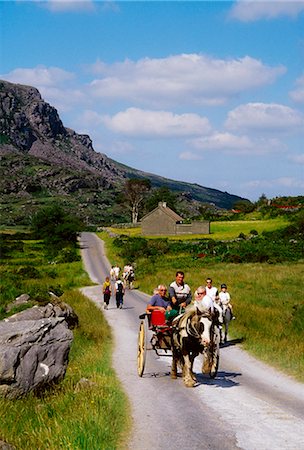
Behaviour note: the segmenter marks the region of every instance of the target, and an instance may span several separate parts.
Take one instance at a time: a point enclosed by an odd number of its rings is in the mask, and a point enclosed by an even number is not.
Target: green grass
[[[39,241],[24,240],[22,245],[13,245],[9,257],[2,260],[0,267],[0,319],[8,315],[5,310],[6,305],[14,300],[17,295],[28,293],[39,297],[55,287],[65,291],[61,299],[72,306],[79,318],[79,327],[73,330],[74,338],[71,349],[67,371],[64,380],[51,391],[46,392],[41,396],[30,395],[25,398],[17,400],[0,399],[0,439],[11,444],[18,450],[36,449],[43,450],[71,449],[76,450],[88,449],[92,450],[125,448],[125,444],[131,424],[128,400],[112,368],[111,362],[113,343],[111,332],[102,312],[75,288],[93,284],[83,269],[81,261],[62,264],[49,264]],[[82,377],[89,380],[89,385],[79,390],[77,386]],[[24,308],[19,307],[10,312],[14,313]]]
[[[74,339],[70,355],[70,360],[65,378],[54,390],[46,393],[41,398],[31,395],[23,399],[13,401],[0,398],[0,419],[1,423],[0,438],[12,445],[17,449],[27,449],[54,450],[63,449],[84,450],[116,449],[122,447],[131,425],[130,420],[128,400],[122,390],[114,372],[111,368],[112,338],[110,329],[106,322],[102,313],[85,297],[75,290],[64,295],[63,300],[73,307],[79,318],[80,326],[74,330]],[[79,388],[79,382],[82,377],[90,381],[85,387]]]
[[[263,263],[239,264],[211,262],[191,258],[186,253],[177,255],[159,255],[155,258],[144,258],[139,256],[136,260],[136,287],[150,295],[158,284],[163,283],[168,285],[174,280],[176,270],[184,270],[186,282],[190,285],[192,292],[200,285],[205,285],[206,277],[212,277],[215,286],[226,283],[232,299],[237,320],[232,323],[230,330],[231,338],[242,339],[244,348],[255,356],[301,381],[304,381],[304,313],[303,290],[304,268],[303,261],[291,263],[271,264]],[[115,249],[110,238],[105,233],[100,236],[106,241],[107,254],[111,262],[116,262],[123,265],[119,248]]]

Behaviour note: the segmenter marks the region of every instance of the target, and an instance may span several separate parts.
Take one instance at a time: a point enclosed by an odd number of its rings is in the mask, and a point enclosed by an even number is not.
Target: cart
[[[138,317],[141,319],[139,328],[138,339],[137,364],[138,375],[141,377],[143,376],[146,363],[147,351],[153,349],[158,356],[172,356],[172,346],[173,326],[165,322],[165,311],[154,310],[150,313],[144,313]],[[211,343],[202,353],[203,360],[202,373],[207,374],[212,378],[215,378],[217,374],[219,365],[219,352],[220,336],[218,327],[213,324],[211,334],[212,332]]]
[[[146,362],[147,350],[154,350],[158,356],[172,356],[172,326],[167,324],[165,320],[165,311],[155,310],[150,313],[145,313],[139,316],[141,320],[139,328],[138,339],[137,368],[139,376],[142,377],[144,372]]]

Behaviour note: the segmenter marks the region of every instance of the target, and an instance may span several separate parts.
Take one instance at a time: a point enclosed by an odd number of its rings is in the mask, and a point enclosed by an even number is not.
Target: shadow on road
[[[229,388],[238,386],[240,383],[233,379],[241,376],[243,375],[239,372],[231,372],[219,371],[216,377],[214,378],[210,378],[209,375],[200,374],[196,374],[198,385],[202,384],[206,384],[215,386],[223,388]]]
[[[198,387],[201,385],[208,385],[223,388],[230,388],[239,386],[240,383],[233,379],[242,376],[242,373],[232,372],[228,372],[222,371],[217,374],[216,378],[210,378],[209,375],[205,375],[200,373],[196,373],[197,384],[193,387]],[[170,377],[170,371],[164,371],[156,372],[148,372],[143,375],[143,378],[157,378]],[[182,378],[182,374],[178,372],[177,378],[180,379]]]
[[[220,348],[223,348],[232,346],[242,343],[244,340],[244,338],[239,338],[237,339],[233,339],[228,341],[224,343],[222,343],[220,344]]]

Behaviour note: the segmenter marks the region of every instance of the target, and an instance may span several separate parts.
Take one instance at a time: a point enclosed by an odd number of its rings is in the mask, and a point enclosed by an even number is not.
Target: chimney
[[[158,203],[159,207],[161,207],[166,208],[167,204],[166,206],[166,202],[160,202]]]

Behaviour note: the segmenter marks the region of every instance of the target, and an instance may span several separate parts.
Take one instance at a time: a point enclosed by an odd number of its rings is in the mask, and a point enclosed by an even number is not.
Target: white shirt
[[[202,313],[211,310],[212,313],[214,311],[214,307],[212,299],[207,295],[206,295],[200,300],[196,299],[194,302],[194,304]]]
[[[222,305],[227,305],[230,301],[231,297],[230,299],[230,295],[227,291],[225,292],[221,291],[219,294],[220,303],[224,304]]]
[[[216,299],[216,295],[217,297],[218,292],[217,288],[213,286],[210,288],[209,289],[206,285],[206,293],[214,302]]]

